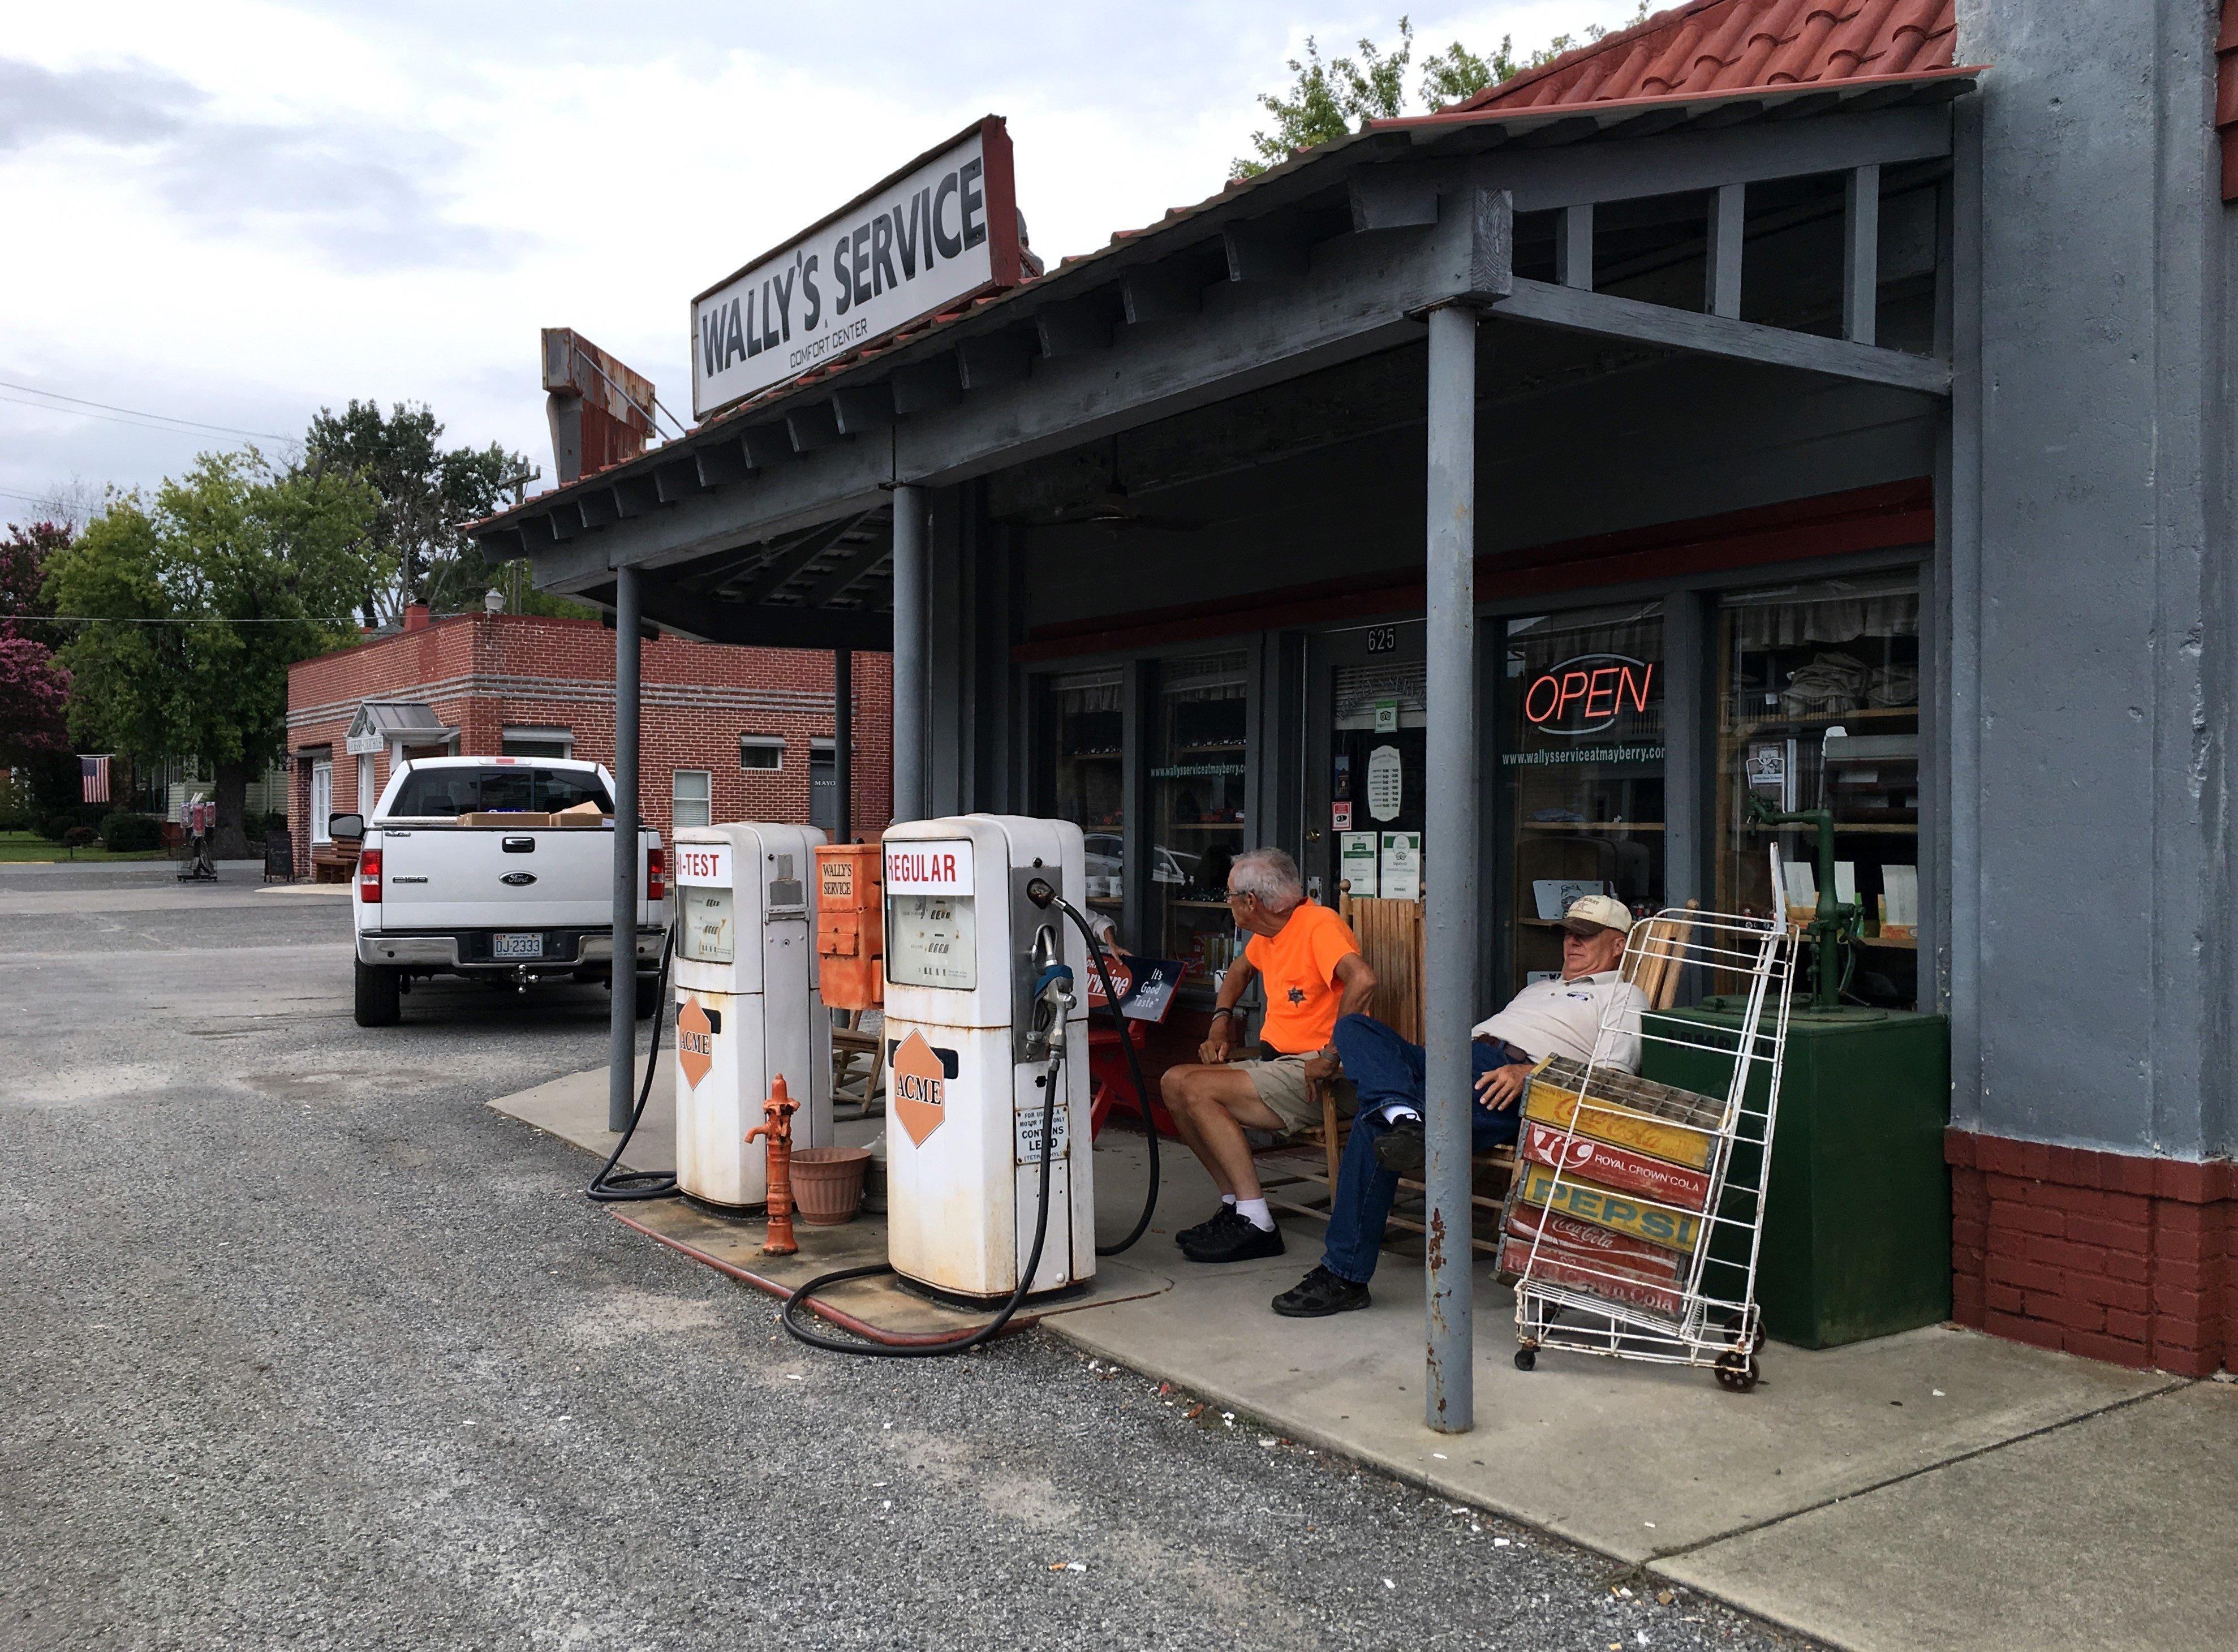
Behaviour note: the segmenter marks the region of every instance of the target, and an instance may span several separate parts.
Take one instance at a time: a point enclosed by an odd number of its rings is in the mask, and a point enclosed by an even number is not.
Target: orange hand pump
[[[774,1078],[772,1091],[765,1106],[765,1123],[745,1132],[746,1143],[767,1136],[767,1225],[763,1253],[771,1255],[790,1255],[797,1252],[792,1221],[794,1201],[790,1182],[791,1141],[791,1120],[798,1105],[790,1098],[785,1077],[780,1073]]]

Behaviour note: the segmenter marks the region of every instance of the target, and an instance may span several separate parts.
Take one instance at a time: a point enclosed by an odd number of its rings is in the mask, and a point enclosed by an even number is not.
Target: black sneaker
[[[1336,1276],[1324,1265],[1316,1265],[1298,1284],[1273,1298],[1273,1312],[1286,1317],[1319,1317],[1369,1307],[1371,1299],[1367,1285]]]
[[[1194,1226],[1181,1231],[1175,1235],[1175,1243],[1184,1250],[1208,1240],[1222,1230],[1228,1222],[1236,1217],[1234,1204],[1223,1201],[1211,1217]]]
[[[1243,1216],[1230,1211],[1228,1221],[1210,1237],[1187,1249],[1184,1253],[1192,1261],[1208,1264],[1233,1263],[1284,1255],[1285,1246],[1279,1228],[1261,1230]]]
[[[1401,1177],[1420,1180],[1426,1166],[1425,1126],[1419,1117],[1407,1117],[1390,1126],[1374,1144],[1374,1153],[1381,1166]]]

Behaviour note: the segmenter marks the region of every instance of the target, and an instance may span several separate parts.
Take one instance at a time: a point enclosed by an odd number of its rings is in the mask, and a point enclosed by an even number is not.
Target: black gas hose
[[[612,1154],[585,1189],[587,1197],[596,1202],[636,1202],[677,1196],[681,1192],[675,1171],[626,1171],[615,1174],[615,1167],[630,1143],[646,1110],[657,1067],[662,1027],[671,1011],[667,992],[669,967],[675,944],[675,929],[672,926],[665,939],[656,981],[656,1005],[645,1075],[629,1123]],[[619,992],[618,967],[612,991]]]
[[[1083,914],[1055,892],[1044,879],[1036,879],[1028,886],[1027,895],[1038,905],[1057,907],[1079,928],[1102,985],[1108,1010],[1117,1029],[1141,1105],[1149,1158],[1147,1195],[1142,1213],[1127,1237],[1113,1244],[1097,1244],[1095,1253],[1100,1257],[1118,1255],[1132,1247],[1143,1236],[1154,1217],[1160,1188],[1160,1139],[1150,1110],[1153,1102],[1141,1068],[1134,1040],[1107,965],[1105,951]]]

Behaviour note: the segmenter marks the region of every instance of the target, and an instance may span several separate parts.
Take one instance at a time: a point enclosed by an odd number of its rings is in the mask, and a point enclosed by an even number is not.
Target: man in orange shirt
[[[1245,1127],[1288,1133],[1321,1123],[1321,1111],[1308,1081],[1329,1078],[1338,1068],[1331,1036],[1339,1016],[1365,1012],[1376,982],[1349,927],[1335,912],[1306,899],[1295,862],[1280,849],[1255,849],[1234,859],[1228,882],[1228,899],[1236,926],[1251,936],[1243,953],[1226,972],[1200,1063],[1169,1067],[1162,1078],[1162,1097],[1182,1138],[1212,1176],[1222,1193],[1222,1205],[1209,1219],[1176,1236],[1189,1258],[1210,1264],[1282,1255],[1285,1246],[1259,1185]],[[1253,979],[1264,977],[1267,1007],[1257,1057],[1241,1058],[1235,1007]]]

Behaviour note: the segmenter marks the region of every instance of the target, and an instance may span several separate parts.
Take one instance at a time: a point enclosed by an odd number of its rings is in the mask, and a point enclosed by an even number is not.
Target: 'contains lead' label
[[[1525,1167],[1525,1183],[1520,1197],[1526,1203],[1555,1211],[1587,1223],[1631,1235],[1677,1251],[1692,1252],[1700,1232],[1699,1217],[1672,1211],[1618,1191],[1564,1176],[1558,1181],[1555,1171],[1546,1166],[1534,1164]]]

